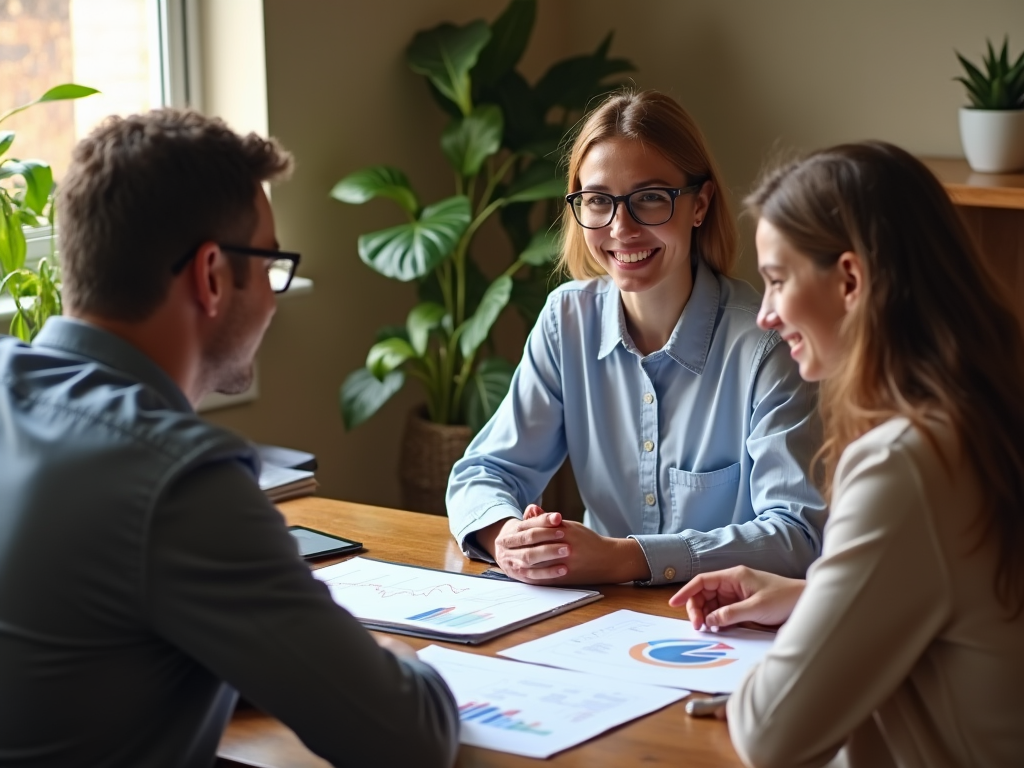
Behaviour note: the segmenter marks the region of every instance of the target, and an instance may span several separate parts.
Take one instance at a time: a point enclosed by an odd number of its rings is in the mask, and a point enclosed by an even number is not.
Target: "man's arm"
[[[766,351],[755,373],[750,408],[750,429],[745,448],[751,459],[749,488],[740,487],[740,493],[749,493],[754,514],[753,520],[708,531],[686,530],[677,534],[636,535],[653,572],[652,584],[685,581],[698,574],[742,565],[792,578],[803,578],[808,566],[819,556],[827,506],[807,473],[821,441],[821,428],[816,409],[816,387],[803,381],[784,344],[778,342]]]
[[[353,617],[333,602],[326,587],[314,579],[300,558],[279,512],[272,507],[244,467],[236,462],[222,462],[195,470],[174,484],[154,513],[150,536],[145,600],[154,630],[262,709],[280,718],[315,752],[337,765],[451,765],[458,747],[458,717],[454,700],[437,671],[417,660],[400,658],[381,648]]]

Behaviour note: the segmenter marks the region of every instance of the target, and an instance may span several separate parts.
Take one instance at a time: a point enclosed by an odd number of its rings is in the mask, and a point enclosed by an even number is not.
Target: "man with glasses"
[[[450,766],[459,742],[455,704],[441,677],[401,642],[374,639],[330,597],[301,560],[282,519],[257,486],[258,458],[248,442],[197,417],[192,408],[209,392],[240,393],[252,382],[254,356],[275,309],[275,294],[287,290],[300,256],[278,250],[272,211],[261,184],[288,174],[292,158],[272,140],[236,135],[223,122],[188,111],[162,110],[123,119],[111,118],[78,145],[60,192],[60,244],[66,316],[51,319],[30,347],[8,337],[0,341],[0,734],[0,765],[209,766],[238,693],[292,727],[308,746],[334,764]]]

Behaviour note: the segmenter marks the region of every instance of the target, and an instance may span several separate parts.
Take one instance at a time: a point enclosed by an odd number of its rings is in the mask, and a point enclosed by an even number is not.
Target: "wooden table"
[[[466,559],[450,536],[446,518],[311,497],[283,503],[280,507],[290,524],[299,524],[364,542],[365,556],[465,573],[480,573],[486,565]],[[549,759],[545,764],[560,767],[686,766],[692,768],[742,766],[731,745],[726,725],[718,720],[689,718],[681,701],[649,716],[635,720]],[[291,730],[273,718],[250,708],[239,709],[220,743],[218,766],[259,766],[263,768],[323,768],[329,764],[308,751]],[[445,647],[486,655],[625,608],[656,614],[680,617],[667,604],[672,587],[637,588],[632,586],[613,585],[599,588],[606,598],[510,633],[477,647],[438,642]],[[463,745],[456,764],[461,768],[490,768],[540,765],[534,759]],[[401,637],[418,649],[433,641]],[[328,565],[345,558],[337,558],[316,564]]]
[[[973,172],[965,160],[953,158],[921,158],[927,167],[936,175],[959,210],[981,253],[983,259],[1007,293],[1023,325],[1024,323],[1024,173],[1012,174],[989,174]]]

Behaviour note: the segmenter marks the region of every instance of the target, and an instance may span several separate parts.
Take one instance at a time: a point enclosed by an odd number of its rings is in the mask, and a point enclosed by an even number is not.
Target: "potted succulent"
[[[404,326],[382,328],[363,366],[348,376],[340,389],[341,415],[348,430],[367,420],[412,377],[423,385],[426,404],[411,415],[403,438],[400,480],[404,507],[442,513],[444,489],[449,469],[507,392],[515,365],[493,353],[488,340],[496,319],[511,305],[532,325],[548,291],[558,238],[549,230],[565,191],[558,163],[560,139],[593,97],[612,87],[607,78],[634,69],[628,60],[609,58],[610,33],[593,53],[556,62],[533,86],[515,69],[531,35],[536,11],[536,0],[513,0],[493,24],[478,20],[461,27],[446,23],[416,35],[405,53],[411,70],[425,77],[439,105],[452,117],[440,138],[441,150],[455,172],[454,195],[425,206],[401,170],[381,164],[353,172],[337,182],[330,195],[343,203],[360,204],[381,196],[398,204],[406,223],[358,237],[358,253],[364,263],[386,278],[419,283],[419,302],[408,312]],[[496,279],[488,280],[475,261],[471,245],[480,225],[498,215],[516,255]],[[537,205],[547,206],[544,217],[533,213]]]
[[[960,109],[959,117],[961,137],[966,158],[972,169],[977,172],[1004,173],[1024,170],[1024,53],[1011,63],[1008,53],[1008,38],[997,56],[991,43],[987,41],[987,55],[982,58],[982,68],[977,67],[957,52],[958,58],[967,76],[954,78],[965,86],[971,105]]]
[[[55,215],[53,174],[50,166],[42,160],[22,160],[9,157],[0,160],[0,179],[15,179],[15,186],[0,185],[0,294],[5,293],[14,300],[14,312],[9,333],[29,342],[37,334],[49,316],[61,313],[60,287],[53,232]],[[0,123],[18,113],[38,104],[84,97],[99,92],[94,89],[74,84],[63,84],[50,89],[35,101],[12,109],[0,116]],[[25,229],[45,226],[50,234],[50,257],[41,259],[36,267],[26,266],[27,247]],[[0,130],[0,159],[11,149],[16,137],[16,132]]]

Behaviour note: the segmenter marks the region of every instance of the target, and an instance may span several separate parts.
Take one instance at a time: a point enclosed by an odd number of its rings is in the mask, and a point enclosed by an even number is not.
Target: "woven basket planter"
[[[433,423],[426,419],[424,407],[420,406],[411,411],[407,419],[400,448],[399,467],[400,499],[403,509],[439,515],[446,515],[445,494],[449,475],[455,462],[462,457],[472,437],[469,427],[462,425],[445,425]]]

